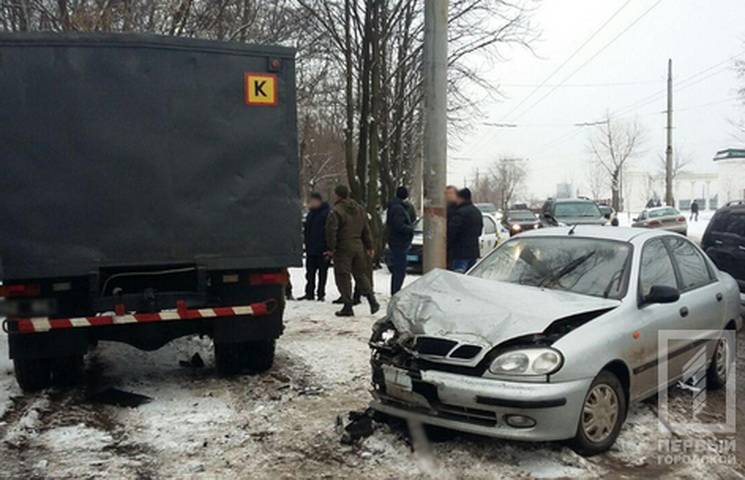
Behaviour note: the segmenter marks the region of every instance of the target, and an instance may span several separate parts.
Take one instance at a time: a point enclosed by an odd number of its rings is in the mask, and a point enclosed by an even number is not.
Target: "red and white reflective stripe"
[[[155,313],[142,313],[71,318],[53,318],[43,317],[15,319],[19,333],[31,333],[46,332],[51,330],[84,327],[90,327],[158,322],[206,318],[225,317],[244,315],[261,316],[269,313],[269,307],[267,303],[257,303],[252,305],[242,306],[224,307],[197,309],[186,309],[166,310]]]

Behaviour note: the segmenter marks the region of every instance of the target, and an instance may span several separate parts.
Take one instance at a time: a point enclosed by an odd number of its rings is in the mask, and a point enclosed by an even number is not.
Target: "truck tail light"
[[[253,285],[287,284],[289,280],[289,275],[285,272],[272,272],[270,273],[254,273],[249,275],[249,283]]]
[[[0,298],[21,297],[32,297],[39,296],[41,290],[39,284],[15,284],[11,285],[0,285]]]

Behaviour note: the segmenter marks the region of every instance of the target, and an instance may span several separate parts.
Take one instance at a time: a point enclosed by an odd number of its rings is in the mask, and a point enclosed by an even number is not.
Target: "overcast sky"
[[[448,165],[449,182],[460,185],[478,167],[484,169],[500,155],[529,158],[529,193],[540,196],[553,195],[558,182],[586,183],[588,164],[587,144],[592,128],[573,127],[573,123],[598,121],[608,110],[628,120],[638,119],[646,131],[645,154],[634,161],[633,169],[657,170],[658,155],[664,153],[667,59],[673,58],[674,80],[679,84],[674,90],[674,144],[693,160],[692,171],[715,171],[712,158],[717,150],[737,145],[729,121],[738,117],[740,110],[736,97],[738,82],[731,57],[745,58],[745,0],[664,0],[571,78],[566,78],[651,7],[658,0],[633,0],[563,68],[527,100],[524,99],[628,0],[543,0],[533,20],[543,34],[535,47],[538,56],[524,50],[511,50],[509,58],[489,71],[488,76],[499,81],[506,99],[484,101],[481,107],[486,116],[482,122],[503,122],[519,124],[517,128],[495,128],[479,124],[457,147],[450,147]],[[565,83],[538,103],[555,85]],[[508,116],[523,101],[522,106]]]

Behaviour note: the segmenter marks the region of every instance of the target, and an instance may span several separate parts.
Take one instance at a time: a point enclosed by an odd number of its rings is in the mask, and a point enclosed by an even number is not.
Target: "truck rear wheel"
[[[52,380],[55,386],[70,387],[79,384],[83,376],[83,355],[74,355],[72,356],[54,359],[51,365]]]
[[[262,341],[249,342],[246,344],[245,357],[247,370],[251,373],[261,373],[267,371],[272,367],[275,353],[276,340],[264,340]]]
[[[19,359],[17,358],[13,360],[16,380],[19,385],[24,392],[35,392],[47,388],[50,384],[50,359]]]
[[[260,341],[254,341],[230,343],[215,343],[215,361],[218,372],[224,375],[230,375],[237,374],[245,370],[249,373],[260,373],[270,369],[273,363],[275,350],[275,340],[262,340]]]

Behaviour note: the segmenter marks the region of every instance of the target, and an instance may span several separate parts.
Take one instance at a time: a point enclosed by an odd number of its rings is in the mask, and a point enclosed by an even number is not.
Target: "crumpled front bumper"
[[[511,382],[424,369],[421,373],[406,372],[412,382],[386,379],[385,387],[373,391],[374,400],[370,403],[373,409],[393,416],[466,432],[501,438],[535,441],[564,440],[575,436],[582,404],[591,383],[592,378],[558,383]],[[505,418],[511,415],[520,415],[529,417],[535,421],[535,426],[519,428],[508,425]]]

